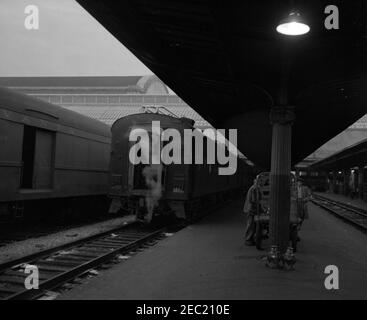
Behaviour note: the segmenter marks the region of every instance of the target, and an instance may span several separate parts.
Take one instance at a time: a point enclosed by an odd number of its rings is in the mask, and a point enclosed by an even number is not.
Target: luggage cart
[[[269,204],[270,196],[270,172],[263,172],[258,175],[256,181],[260,196],[259,196],[257,208],[257,212],[254,217],[255,225],[256,223],[255,240],[256,247],[258,250],[262,250],[262,244],[263,240],[269,237],[270,208]],[[290,241],[294,251],[297,251],[298,233],[301,226],[303,214],[298,212],[297,199],[297,180],[295,175],[291,173],[291,191],[290,220]]]

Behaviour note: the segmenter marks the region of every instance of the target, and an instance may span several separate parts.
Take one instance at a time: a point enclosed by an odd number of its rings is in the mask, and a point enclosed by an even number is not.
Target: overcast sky
[[[151,74],[152,72],[146,67],[120,43],[110,34],[74,0],[0,0],[0,76],[77,76],[100,75],[138,75]],[[26,30],[24,23],[26,16],[24,12],[27,5],[36,5],[39,9],[39,30]]]

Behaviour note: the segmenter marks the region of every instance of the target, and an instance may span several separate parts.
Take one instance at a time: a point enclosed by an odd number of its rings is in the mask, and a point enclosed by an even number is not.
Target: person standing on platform
[[[349,187],[350,193],[349,193],[351,198],[354,199],[354,197],[355,197],[357,193],[356,193],[354,172],[353,169],[349,179]]]
[[[254,217],[258,212],[260,204],[259,202],[261,197],[260,191],[257,186],[257,181],[258,180],[254,179],[253,184],[249,189],[247,193],[244,206],[243,211],[245,215],[245,244],[251,246],[255,245],[254,237],[256,229],[256,225],[255,222]]]
[[[308,187],[303,184],[303,179],[298,179],[297,182],[297,207],[298,215],[301,219],[301,224],[306,218],[307,220],[309,216],[308,211],[308,202],[310,198],[311,194],[311,193]]]

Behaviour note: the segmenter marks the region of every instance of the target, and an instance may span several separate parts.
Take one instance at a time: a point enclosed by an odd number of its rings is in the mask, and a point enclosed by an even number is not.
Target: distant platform
[[[266,252],[245,246],[243,241],[244,217],[241,211],[243,204],[241,200],[226,206],[195,224],[184,229],[160,242],[151,248],[143,251],[130,259],[100,273],[97,277],[91,278],[84,283],[61,295],[58,299],[272,299],[367,299],[367,235],[359,231],[312,204],[309,205],[310,219],[305,221],[300,233],[301,241],[298,248],[296,270],[290,271],[271,270],[265,267],[263,257]],[[325,277],[324,270],[327,265],[337,265],[340,274],[339,290],[327,290],[324,285]]]
[[[317,195],[319,195],[328,198],[328,199],[344,203],[355,207],[360,208],[364,210],[367,210],[367,202],[361,199],[356,197],[352,199],[352,198],[347,196],[333,193],[327,192],[313,192]]]

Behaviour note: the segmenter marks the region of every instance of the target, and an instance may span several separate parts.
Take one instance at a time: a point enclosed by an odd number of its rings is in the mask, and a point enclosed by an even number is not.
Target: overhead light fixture
[[[294,36],[301,35],[308,33],[310,31],[310,27],[304,22],[299,12],[291,12],[288,16],[280,22],[276,29],[279,33],[286,35]]]

